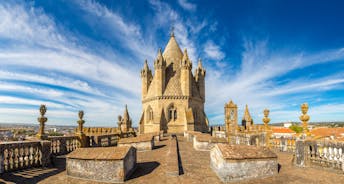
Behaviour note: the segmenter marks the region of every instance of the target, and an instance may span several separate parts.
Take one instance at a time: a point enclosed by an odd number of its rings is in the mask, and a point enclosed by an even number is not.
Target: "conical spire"
[[[200,76],[206,77],[205,76],[206,71],[203,67],[202,65],[202,61],[199,57],[198,64],[198,65],[196,69],[195,68],[195,73],[196,81],[198,81]]]
[[[158,54],[156,59],[154,63],[154,68],[156,69],[166,66],[166,62],[165,61],[160,47],[158,53]]]
[[[243,118],[244,121],[245,119],[247,123],[248,122],[252,120],[251,116],[248,109],[248,105],[246,103],[244,115]]]
[[[187,50],[185,47],[184,51],[182,61],[189,61],[188,52],[187,54]]]
[[[181,66],[185,68],[185,67],[189,69],[193,68],[192,67],[192,64],[189,58],[187,51],[187,49],[184,49],[184,52],[183,57],[181,63],[182,61]]]
[[[168,64],[172,62],[178,62],[182,59],[183,55],[183,54],[176,40],[173,31],[170,36],[170,38],[164,50],[163,55],[163,56],[167,63]]]
[[[151,72],[148,65],[147,59],[144,61],[144,65],[142,70],[141,71],[141,77],[148,77],[151,73]]]
[[[129,120],[129,115],[127,107],[127,103],[125,106],[125,110],[123,116],[123,121],[125,122]]]
[[[143,69],[147,71],[149,70],[148,66],[147,59],[144,61],[144,65]]]
[[[158,53],[157,59],[160,61],[163,61],[163,56],[161,48],[159,48]]]

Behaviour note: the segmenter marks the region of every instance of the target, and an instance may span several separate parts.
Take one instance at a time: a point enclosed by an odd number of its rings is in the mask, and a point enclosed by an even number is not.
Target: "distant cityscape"
[[[12,123],[0,123],[0,142],[15,141],[20,141],[32,139],[36,135],[39,128],[38,124],[13,123]],[[75,130],[78,125],[46,125],[46,134],[50,136],[67,136],[74,135]],[[337,122],[310,122],[308,126],[310,130],[317,127],[325,127],[329,128],[344,127],[344,122],[339,121]],[[277,123],[273,123],[269,125],[276,127],[283,127],[288,128],[292,125],[300,126],[302,124],[299,122],[281,122]],[[215,127],[224,125],[223,124],[217,124],[211,125]],[[134,130],[137,130],[138,127],[133,127]]]

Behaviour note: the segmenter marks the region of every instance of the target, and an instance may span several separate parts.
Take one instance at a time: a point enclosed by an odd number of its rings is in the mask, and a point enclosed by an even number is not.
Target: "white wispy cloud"
[[[207,41],[204,45],[204,51],[209,58],[215,60],[221,60],[225,57],[225,53],[221,51],[221,50],[220,46],[216,45],[213,41]]]
[[[196,4],[194,4],[190,2],[189,2],[186,0],[178,0],[178,4],[183,8],[190,11],[195,11],[197,7]]]
[[[86,48],[78,43],[77,38],[71,33],[58,27],[52,18],[46,15],[43,10],[36,8],[29,4],[21,3],[5,3],[0,3],[0,17],[5,20],[0,22],[0,39],[10,40],[9,45],[3,46],[0,45],[0,61],[2,67],[0,73],[0,80],[8,80],[25,81],[30,83],[35,82],[64,87],[63,89],[44,87],[25,86],[25,84],[13,82],[2,86],[0,90],[5,91],[12,90],[13,96],[19,92],[36,95],[46,99],[53,99],[64,104],[70,104],[75,111],[79,108],[89,112],[89,117],[92,117],[91,123],[106,123],[112,119],[116,119],[117,113],[121,113],[125,103],[132,107],[131,111],[134,114],[140,114],[141,110],[136,101],[139,101],[140,84],[140,80],[137,73],[129,68],[121,66],[116,59],[110,60],[99,55],[94,54]],[[63,111],[70,112],[67,106],[43,100],[31,100],[29,96],[17,98],[4,96],[0,94],[0,100],[3,104],[32,105],[38,105],[44,103],[53,108],[51,114],[57,111]],[[133,37],[133,39],[139,37],[139,30],[123,21],[118,15],[116,25],[112,25],[111,29],[126,33],[126,37]],[[89,8],[91,6],[96,7],[95,15],[100,16],[110,16],[110,18],[116,18],[114,14],[97,4],[88,4]],[[87,95],[72,91],[66,91],[65,87],[89,94]],[[13,67],[25,68],[29,70],[22,72],[18,70],[12,70]],[[60,121],[54,123],[65,123],[65,117],[60,117]],[[102,90],[106,89],[106,94],[99,89],[99,84],[104,86]],[[12,111],[20,113],[20,108],[12,108]],[[132,117],[138,119],[138,115]],[[116,26],[120,26],[117,30]],[[143,55],[139,52],[139,56]],[[95,97],[88,95],[96,95]],[[73,76],[73,78],[66,77]]]
[[[242,55],[241,67],[239,70],[230,72],[216,68],[208,68],[208,74],[206,80],[207,100],[207,112],[211,114],[217,114],[223,107],[225,102],[231,99],[238,104],[241,118],[245,104],[249,105],[251,113],[254,117],[259,117],[265,107],[271,109],[271,117],[274,122],[290,120],[297,121],[298,115],[291,116],[292,113],[298,112],[299,104],[311,99],[320,98],[317,92],[329,90],[337,88],[342,90],[344,80],[343,75],[339,73],[334,73],[329,76],[314,78],[295,77],[293,80],[287,81],[281,84],[273,79],[283,76],[292,71],[327,62],[333,62],[344,59],[342,48],[314,53],[289,53],[272,51],[269,49],[267,41],[257,42],[258,43],[248,42],[244,44],[245,50]],[[223,115],[218,115],[212,121],[219,122],[223,122]],[[284,95],[296,95],[293,97],[287,97]],[[290,111],[291,108],[298,109],[294,111]],[[322,118],[315,114],[315,118]]]

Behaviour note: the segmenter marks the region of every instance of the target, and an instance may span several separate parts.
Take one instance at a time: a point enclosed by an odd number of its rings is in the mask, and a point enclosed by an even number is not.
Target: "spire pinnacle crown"
[[[172,26],[170,32],[170,37],[174,37],[174,26]]]
[[[199,57],[198,64],[198,68],[203,68],[202,63],[201,57],[200,59]]]

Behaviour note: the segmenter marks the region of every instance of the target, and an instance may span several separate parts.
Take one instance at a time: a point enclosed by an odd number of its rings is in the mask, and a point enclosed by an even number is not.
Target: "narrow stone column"
[[[4,173],[4,150],[2,146],[0,144],[0,174],[3,173]]]
[[[51,161],[50,159],[51,151],[51,143],[50,141],[46,141],[44,140],[40,142],[41,144],[41,163],[42,167],[46,167],[50,165]]]
[[[45,122],[47,122],[48,118],[44,116],[46,112],[47,109],[45,105],[42,104],[40,107],[40,115],[42,115],[38,118],[38,122],[40,123],[39,129],[37,135],[36,135],[38,139],[42,140],[47,139],[47,135],[45,133]]]
[[[262,120],[264,123],[265,139],[265,146],[270,147],[270,138],[271,134],[270,127],[268,125],[269,121],[270,123],[269,113],[270,111],[268,109],[264,109],[263,114],[264,112],[264,118]]]
[[[305,152],[305,148],[304,150],[305,144],[305,140],[301,139],[297,139],[299,140],[296,140],[296,145],[295,143],[296,150],[295,148],[294,164],[297,166],[301,167],[305,167],[305,156],[306,158]]]

